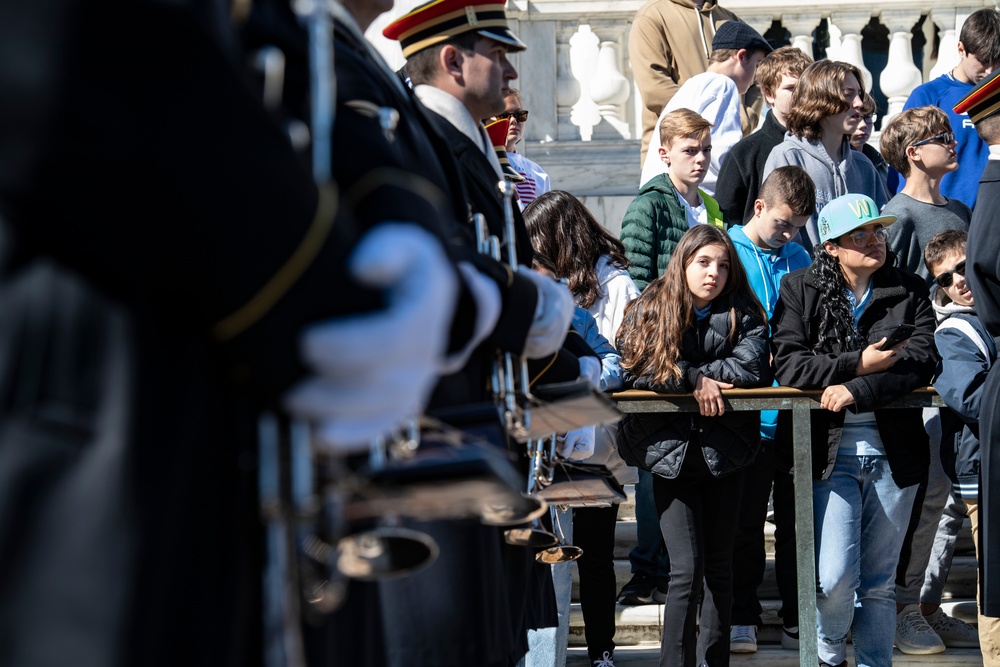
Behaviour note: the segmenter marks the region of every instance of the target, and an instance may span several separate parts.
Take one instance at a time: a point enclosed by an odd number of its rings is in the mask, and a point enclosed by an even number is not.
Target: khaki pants
[[[978,619],[978,631],[979,635],[984,667],[1000,667],[1000,618],[988,617],[979,614]],[[979,526],[978,503],[964,500],[971,523],[972,537],[976,548],[977,560],[979,560],[979,542],[978,538]],[[977,606],[979,602],[979,587],[977,581]]]

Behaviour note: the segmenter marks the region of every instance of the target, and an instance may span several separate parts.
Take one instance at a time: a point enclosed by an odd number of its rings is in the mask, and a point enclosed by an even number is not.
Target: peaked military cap
[[[417,7],[385,28],[382,33],[386,38],[398,40],[401,44],[403,54],[407,59],[413,54],[463,33],[473,32],[506,45],[513,52],[524,51],[527,47],[510,31],[504,8],[504,0],[434,0]]]
[[[976,123],[995,114],[1000,111],[1000,70],[996,70],[989,76],[985,78],[957,104],[952,108],[957,113],[968,113],[971,120]]]

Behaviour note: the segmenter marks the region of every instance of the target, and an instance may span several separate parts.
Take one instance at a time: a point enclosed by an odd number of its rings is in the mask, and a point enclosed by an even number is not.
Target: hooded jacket
[[[846,409],[852,412],[873,412],[895,484],[901,488],[918,483],[926,477],[929,465],[929,444],[920,408],[879,409],[885,405],[929,383],[937,361],[933,338],[934,320],[926,285],[916,275],[892,269],[879,271],[873,276],[870,301],[857,323],[862,347],[877,341],[899,322],[914,324],[917,328],[900,354],[901,359],[885,371],[858,377],[856,369],[863,347],[856,350],[836,348],[830,353],[814,352],[818,341],[821,310],[826,307],[815,265],[791,273],[781,283],[780,298],[771,321],[773,354],[777,380],[781,385],[804,389],[824,389],[830,385],[843,384],[857,401]],[[827,479],[833,472],[844,424],[845,411],[813,410],[811,415],[812,457],[814,479]]]
[[[587,309],[595,318],[599,333],[613,345],[623,318],[624,308],[627,303],[639,296],[639,289],[627,271],[614,263],[609,255],[601,255],[595,267],[601,296]]]
[[[637,11],[629,33],[628,50],[633,73],[643,101],[642,121],[643,125],[642,156],[644,160],[650,138],[660,113],[682,84],[690,78],[707,70],[712,42],[718,25],[728,20],[740,20],[734,13],[717,6],[715,0],[706,0],[700,9],[690,0],[650,0]]]
[[[676,478],[680,471],[689,446],[693,444],[700,449],[713,476],[721,477],[750,465],[759,449],[759,413],[751,411],[727,411],[722,416],[706,417],[696,412],[652,413],[629,413],[621,420],[617,439],[619,451],[626,462],[669,479]],[[657,382],[645,376],[637,377],[625,370],[625,387],[668,393],[688,393],[694,390],[698,374],[739,387],[767,386],[772,379],[767,342],[767,324],[749,309],[746,299],[737,296],[735,301],[740,318],[734,344],[729,339],[731,320],[726,298],[712,301],[710,314],[683,332],[681,346],[681,377],[664,382]]]
[[[773,149],[765,165],[762,181],[776,168],[789,165],[797,165],[806,170],[816,186],[816,213],[812,216],[801,234],[810,249],[820,242],[817,224],[818,214],[827,203],[837,197],[850,193],[867,195],[873,199],[880,211],[889,200],[881,178],[871,161],[860,152],[852,150],[846,137],[842,143],[843,160],[835,163],[819,140],[812,141],[787,133],[784,141]]]
[[[631,265],[628,270],[640,291],[664,272],[675,247],[689,227],[685,207],[678,199],[677,193],[668,174],[659,174],[642,186],[637,197],[630,204],[623,219],[620,238],[626,250],[626,255]],[[726,225],[725,219],[715,200],[705,192],[698,190],[705,204],[708,223],[724,229]]]
[[[950,409],[952,420],[942,410],[942,461],[947,472],[958,487],[959,495],[964,499],[976,501],[978,497],[980,466],[979,416],[983,385],[997,354],[996,343],[977,316],[973,307],[962,307],[954,303],[943,290],[935,285],[931,294],[932,304],[939,324],[935,334],[935,343],[941,358],[934,384],[936,390]]]

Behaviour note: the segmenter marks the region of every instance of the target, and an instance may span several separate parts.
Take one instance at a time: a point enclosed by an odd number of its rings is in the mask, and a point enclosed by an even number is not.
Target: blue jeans
[[[635,486],[635,504],[637,543],[628,556],[632,574],[640,573],[669,579],[670,563],[660,527],[660,519],[653,496],[653,474],[639,468],[638,473],[638,481]]]
[[[891,665],[896,616],[894,579],[901,546],[906,533],[917,485],[900,489],[892,479],[888,461],[884,456],[861,456],[839,454],[830,479],[814,481],[813,492],[818,585],[817,600],[819,659],[829,664],[838,664],[846,659],[846,636],[852,628],[856,663],[858,667],[883,667]]]
[[[918,492],[906,542],[907,547],[902,550],[897,572],[896,601],[900,604],[924,603],[941,604],[944,586],[951,568],[957,537],[966,516],[965,505],[953,495],[953,484],[943,467],[940,454],[942,433],[938,409],[924,409],[923,418],[930,441],[930,466],[923,493]]]

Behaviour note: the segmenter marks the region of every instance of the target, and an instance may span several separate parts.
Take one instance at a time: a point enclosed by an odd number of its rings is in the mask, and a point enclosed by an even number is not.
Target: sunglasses
[[[954,276],[956,273],[964,277],[966,269],[966,260],[962,259],[953,269],[944,272],[936,276],[934,280],[937,284],[943,288],[949,287],[953,284]]]
[[[514,111],[497,114],[496,119],[501,120],[513,117],[518,123],[524,123],[528,116],[529,111],[524,109],[520,109]]]
[[[887,239],[889,233],[887,229],[882,228],[872,232],[866,232],[862,231],[847,235],[851,240],[856,248],[866,248],[870,243],[873,236],[875,238],[880,242],[884,243]]]
[[[955,141],[955,136],[953,132],[944,132],[911,144],[912,148],[926,144],[937,143],[944,145],[949,145]]]

